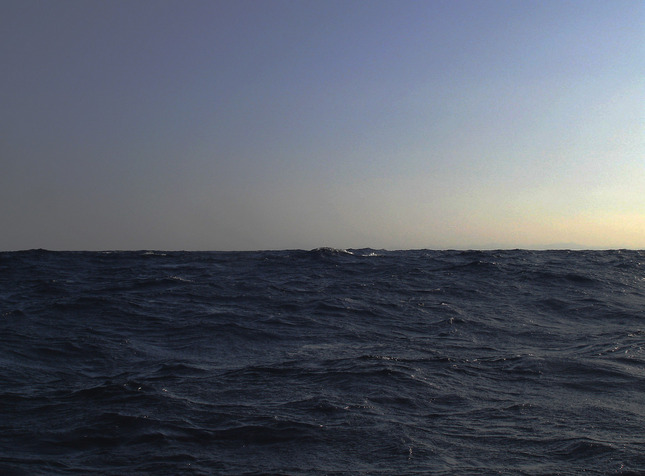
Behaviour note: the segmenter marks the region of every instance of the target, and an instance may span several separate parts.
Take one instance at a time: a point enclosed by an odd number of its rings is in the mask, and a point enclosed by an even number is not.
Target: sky
[[[238,250],[335,248],[444,249],[576,247],[591,248],[645,248],[645,1],[375,0],[170,0],[3,0],[0,11],[0,250],[43,248],[55,250]]]

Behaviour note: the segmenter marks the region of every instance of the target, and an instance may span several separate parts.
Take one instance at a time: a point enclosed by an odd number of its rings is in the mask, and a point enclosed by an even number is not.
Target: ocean
[[[388,474],[645,474],[645,251],[428,251],[339,250],[324,248],[308,251],[214,252],[55,252],[40,250],[0,253],[0,475],[74,474],[373,475]]]

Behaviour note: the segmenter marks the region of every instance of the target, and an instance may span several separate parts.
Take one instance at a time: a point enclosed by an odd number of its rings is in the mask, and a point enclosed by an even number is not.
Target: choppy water
[[[154,252],[84,253],[35,251],[0,253],[0,474],[492,474],[645,474],[645,251],[498,251],[494,252],[337,250],[321,249],[311,251],[246,252],[242,253]]]

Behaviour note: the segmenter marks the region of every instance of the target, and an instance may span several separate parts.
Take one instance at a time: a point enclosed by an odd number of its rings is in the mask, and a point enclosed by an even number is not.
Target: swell
[[[625,473],[645,470],[642,434],[645,418],[642,394],[645,358],[643,252],[428,251],[341,250],[325,249],[241,253],[125,252],[103,253],[59,253],[40,250],[0,254],[0,450],[0,470],[28,474],[104,472],[109,473],[331,474],[348,470],[366,474],[543,473]]]

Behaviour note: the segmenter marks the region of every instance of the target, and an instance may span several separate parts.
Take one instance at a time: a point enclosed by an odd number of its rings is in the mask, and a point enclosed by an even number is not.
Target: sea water
[[[335,250],[326,248],[309,251],[219,252],[52,252],[41,250],[0,253],[0,474],[488,474],[645,474],[645,251],[427,251]]]

